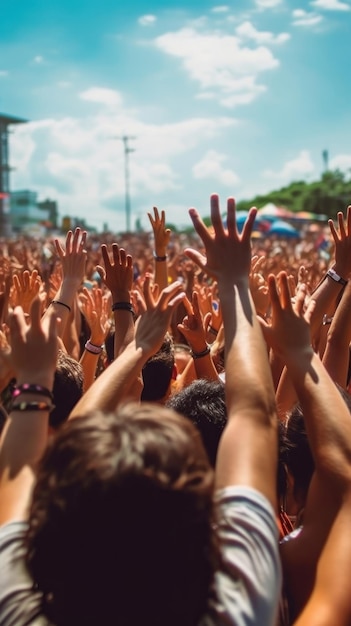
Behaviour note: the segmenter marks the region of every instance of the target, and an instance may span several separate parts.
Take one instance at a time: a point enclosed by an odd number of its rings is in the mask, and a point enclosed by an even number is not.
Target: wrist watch
[[[330,268],[327,272],[327,276],[329,276],[333,280],[338,283],[339,283],[344,286],[346,285],[348,281],[342,278],[334,269]]]

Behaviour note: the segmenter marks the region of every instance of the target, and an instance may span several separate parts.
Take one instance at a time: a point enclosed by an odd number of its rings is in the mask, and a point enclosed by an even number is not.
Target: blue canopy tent
[[[269,235],[276,235],[288,238],[300,238],[300,232],[288,223],[281,220],[276,220],[269,229],[266,234]]]

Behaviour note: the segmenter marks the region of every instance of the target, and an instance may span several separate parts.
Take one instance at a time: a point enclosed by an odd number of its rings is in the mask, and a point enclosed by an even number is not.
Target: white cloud
[[[148,14],[140,17],[139,16],[138,23],[142,26],[149,26],[155,23],[157,19],[155,15]]]
[[[268,179],[274,180],[281,183],[287,183],[295,179],[304,178],[309,174],[314,173],[315,167],[308,150],[302,150],[297,157],[285,163],[280,171],[274,171],[269,169],[262,171],[262,177]]]
[[[103,104],[109,106],[120,106],[122,102],[122,98],[120,93],[118,91],[106,88],[96,87],[92,87],[80,93],[79,96],[81,99],[92,102]]]
[[[224,13],[229,12],[229,6],[225,5],[220,5],[212,8],[211,11],[214,13]]]
[[[256,0],[256,6],[261,9],[272,8],[274,8],[282,3],[282,0]]]
[[[207,95],[211,90],[215,90],[218,101],[227,106],[250,102],[266,88],[256,83],[258,75],[264,71],[279,67],[279,62],[268,48],[262,45],[254,49],[243,46],[239,38],[235,36],[226,35],[218,31],[201,33],[192,28],[184,28],[176,32],[170,32],[156,38],[154,42],[157,47],[168,55],[182,59],[183,66],[193,80],[199,83],[201,89]]]
[[[65,214],[85,218],[88,224],[101,228],[103,222],[108,222],[110,228],[121,231],[125,228],[124,207],[125,184],[123,142],[117,139],[126,132],[136,138],[129,145],[136,151],[130,154],[130,186],[133,218],[143,212],[146,204],[148,210],[165,193],[182,189],[184,184],[182,175],[185,159],[189,159],[189,173],[198,153],[204,153],[208,144],[237,123],[232,117],[206,118],[191,118],[168,124],[148,124],[143,122],[132,111],[121,108],[116,110],[108,107],[98,110],[97,114],[77,118],[47,119],[17,126],[11,136],[11,163],[15,168],[12,177],[12,189],[34,189],[38,191],[40,198],[48,197],[57,200],[61,217]],[[167,203],[167,218],[174,223],[188,223],[186,206],[182,215],[169,211]]]
[[[314,26],[320,23],[323,19],[323,17],[315,13],[311,12],[307,12],[302,9],[297,9],[292,12],[293,21],[293,25],[297,26],[310,27]]]
[[[9,72],[6,70],[0,70],[0,77],[4,77],[8,76]]]
[[[338,169],[344,172],[346,172],[350,174],[351,168],[351,154],[341,154],[334,157],[330,160],[329,167],[330,170]]]
[[[290,34],[286,33],[282,33],[275,35],[268,31],[259,31],[255,28],[251,22],[245,21],[236,28],[236,34],[242,39],[246,38],[254,41],[258,44],[272,44],[276,43],[278,44],[283,43],[290,39]]]
[[[317,8],[325,10],[346,11],[350,11],[351,9],[350,5],[346,3],[339,0],[315,0],[310,4],[313,6]]]
[[[36,55],[38,56],[35,56],[33,60],[34,62],[34,63],[38,64],[42,64],[44,61],[44,57],[40,55]]]
[[[233,170],[224,168],[223,164],[227,159],[226,155],[221,154],[214,150],[209,150],[201,160],[193,166],[192,170],[194,178],[200,180],[204,179],[206,180],[211,179],[223,185],[230,187],[238,184],[240,180],[237,174]]]

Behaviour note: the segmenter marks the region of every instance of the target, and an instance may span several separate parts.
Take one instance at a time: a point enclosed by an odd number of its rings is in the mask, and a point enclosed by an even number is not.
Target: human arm
[[[112,261],[107,247],[104,243],[101,248],[104,267],[98,265],[96,268],[102,280],[110,291],[112,299],[112,307],[115,325],[114,350],[114,358],[116,358],[132,340],[134,336],[134,320],[132,304],[131,304],[133,280],[133,265],[132,256],[126,253],[124,249],[119,247],[117,243],[113,243],[111,247]]]
[[[171,234],[171,230],[165,227],[165,210],[162,210],[160,215],[157,207],[153,207],[154,212],[154,216],[150,213],[148,213],[149,220],[153,230],[155,247],[154,251],[155,271],[155,276],[154,281],[159,287],[160,291],[168,286],[167,250]]]
[[[231,485],[244,485],[258,489],[276,508],[277,425],[274,392],[266,348],[256,315],[249,288],[249,275],[251,259],[250,237],[256,213],[255,209],[251,210],[241,234],[237,230],[235,218],[235,203],[233,199],[227,199],[227,229],[225,229],[220,215],[218,195],[212,195],[211,200],[211,218],[214,234],[209,232],[195,209],[191,209],[190,213],[195,229],[205,245],[206,257],[194,250],[185,251],[203,270],[217,281],[224,325],[225,343],[226,396],[228,421],[221,439],[217,458],[216,479],[219,488]]]
[[[85,348],[80,360],[83,369],[84,377],[84,393],[89,388],[95,379],[96,369],[100,355],[102,351],[102,345],[104,342],[111,325],[111,321],[108,309],[108,300],[107,296],[103,294],[101,289],[95,287],[91,290],[84,288],[81,297],[81,309],[90,329],[90,336],[85,345]]]
[[[140,317],[136,329],[135,337],[124,350],[103,373],[99,376],[77,404],[70,415],[70,419],[83,415],[87,411],[97,410],[106,411],[113,411],[119,403],[127,397],[143,366],[150,357],[161,347],[164,336],[168,328],[171,316],[174,309],[184,297],[180,284],[176,282],[162,291],[157,301],[152,297],[150,285],[150,277],[146,276],[144,286],[144,293],[147,309],[145,313]]]
[[[328,220],[329,226],[334,244],[334,260],[331,265],[331,269],[341,278],[341,282],[334,279],[328,275],[323,278],[313,292],[313,298],[316,303],[314,312],[311,321],[311,330],[312,340],[318,334],[323,318],[324,314],[333,315],[339,298],[346,282],[349,278],[351,270],[351,206],[348,206],[347,210],[346,221],[341,211],[337,213],[338,229],[334,224],[333,220]]]
[[[184,336],[191,348],[191,353],[194,367],[190,369],[195,375],[190,381],[188,377],[190,364],[183,373],[187,374],[187,385],[195,378],[211,380],[218,380],[218,375],[212,360],[211,351],[206,341],[206,330],[208,319],[212,314],[208,313],[203,320],[199,307],[197,291],[194,291],[191,304],[187,298],[184,302],[187,314],[184,318],[182,323],[178,324],[178,328]],[[179,386],[183,386],[178,380],[177,382]]]
[[[269,332],[271,336],[270,340],[275,350],[285,362],[302,408],[309,443],[315,466],[315,472],[310,485],[306,502],[302,530],[296,539],[282,544],[282,556],[285,578],[291,605],[292,617],[296,618],[302,610],[306,610],[313,596],[322,590],[317,576],[318,562],[326,544],[329,540],[329,533],[338,519],[344,506],[350,507],[350,494],[351,422],[349,412],[343,399],[311,345],[309,325],[315,303],[311,300],[305,311],[305,296],[301,290],[294,304],[291,301],[286,273],[280,275],[280,292],[278,292],[276,280],[273,276],[268,277],[272,306],[272,323]],[[323,603],[333,604],[333,595],[323,597]],[[298,621],[299,626],[308,622]],[[334,618],[339,625],[338,616]],[[312,625],[320,621],[311,621]]]
[[[60,318],[61,322],[59,330],[59,336],[63,338],[68,336],[71,344],[78,342],[77,332],[71,332],[68,328],[69,324],[75,324],[76,295],[80,287],[85,274],[85,270],[87,253],[85,247],[87,233],[79,228],[75,228],[74,234],[71,230],[67,234],[64,247],[56,238],[55,243],[56,250],[62,269],[62,279],[57,292],[47,309],[43,317],[44,325],[53,315],[56,319]],[[72,353],[73,344],[70,348],[69,353]],[[68,350],[67,339],[65,345]]]
[[[330,325],[327,325],[328,330],[325,348],[322,361],[332,379],[346,390],[348,379],[349,367],[350,359],[351,327],[351,284],[349,281],[344,290],[342,297],[333,317]]]
[[[43,453],[47,444],[50,397],[33,391],[19,394],[14,403],[33,403],[33,410],[11,410],[2,434],[0,444],[0,525],[13,520],[25,519],[35,476],[36,465]],[[49,324],[45,327],[41,321],[41,304],[38,297],[32,302],[30,324],[26,322],[23,311],[20,307],[16,308],[10,321],[11,339],[11,352],[8,356],[16,376],[17,387],[25,384],[38,385],[49,392],[52,392],[57,355],[57,322],[55,317],[51,317]],[[40,403],[46,404],[48,409],[38,409]]]

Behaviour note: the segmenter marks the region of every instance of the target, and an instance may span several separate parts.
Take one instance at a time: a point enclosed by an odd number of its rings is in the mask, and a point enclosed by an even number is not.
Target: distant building
[[[21,124],[26,122],[26,120],[5,114],[0,114],[0,237],[7,237],[11,235],[11,221],[9,213],[10,209],[10,204],[9,200],[10,192],[10,174],[11,168],[9,162],[9,143],[8,139],[9,135],[9,128],[13,125]]]
[[[49,200],[38,202],[37,197],[37,192],[26,190],[11,192],[10,199],[10,213],[12,228],[14,232],[20,232],[35,225],[41,225],[47,228],[56,228],[58,211],[56,202]]]

